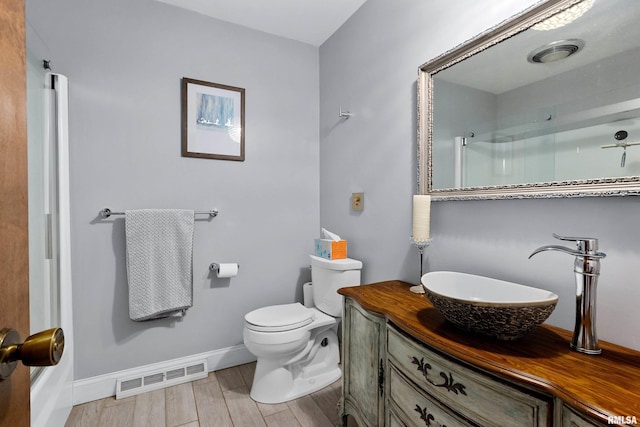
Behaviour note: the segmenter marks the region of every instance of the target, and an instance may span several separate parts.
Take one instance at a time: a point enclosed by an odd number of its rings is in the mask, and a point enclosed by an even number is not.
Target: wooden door
[[[0,328],[15,328],[23,339],[29,335],[28,233],[27,178],[26,81],[25,4],[24,0],[0,0],[0,205]],[[30,385],[29,368],[19,364],[9,379],[0,381],[0,426],[30,426]]]

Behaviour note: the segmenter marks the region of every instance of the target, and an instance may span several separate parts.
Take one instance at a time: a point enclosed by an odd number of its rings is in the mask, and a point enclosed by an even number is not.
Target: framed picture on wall
[[[189,157],[243,161],[245,156],[245,141],[244,128],[245,116],[244,112],[245,96],[245,89],[236,87],[187,78],[182,79],[182,157]]]

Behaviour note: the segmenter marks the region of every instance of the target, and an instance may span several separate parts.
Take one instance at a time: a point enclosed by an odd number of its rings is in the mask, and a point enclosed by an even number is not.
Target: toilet
[[[257,402],[272,404],[285,402],[311,393],[325,387],[340,378],[342,373],[339,366],[340,354],[337,332],[342,315],[343,297],[336,292],[341,287],[360,285],[362,262],[352,259],[329,260],[311,255],[313,307],[306,307],[299,303],[276,305],[256,309],[246,314],[243,335],[244,343],[248,350],[258,358],[250,395]]]

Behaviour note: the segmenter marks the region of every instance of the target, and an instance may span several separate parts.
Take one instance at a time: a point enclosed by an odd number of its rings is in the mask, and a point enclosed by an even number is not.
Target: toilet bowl
[[[263,403],[280,403],[306,395],[325,387],[341,377],[339,344],[336,331],[342,314],[342,297],[336,291],[341,287],[359,285],[362,262],[350,259],[327,260],[312,256],[312,282],[314,307],[306,307],[299,303],[276,305],[260,308],[246,314],[243,338],[246,348],[257,357],[256,369],[250,394],[253,400]]]

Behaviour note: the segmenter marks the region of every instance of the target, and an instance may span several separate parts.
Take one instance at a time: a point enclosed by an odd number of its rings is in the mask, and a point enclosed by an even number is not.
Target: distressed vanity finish
[[[410,284],[399,281],[389,281],[357,287],[343,288],[338,291],[346,297],[343,324],[343,353],[344,381],[342,409],[343,421],[351,414],[361,426],[390,425],[449,426],[483,425],[503,427],[513,425],[538,426],[586,427],[608,425],[609,417],[634,416],[640,420],[640,352],[602,342],[603,354],[596,357],[569,350],[570,332],[547,325],[540,326],[521,340],[513,342],[498,341],[463,332],[451,325],[435,310],[426,297],[409,292]]]

